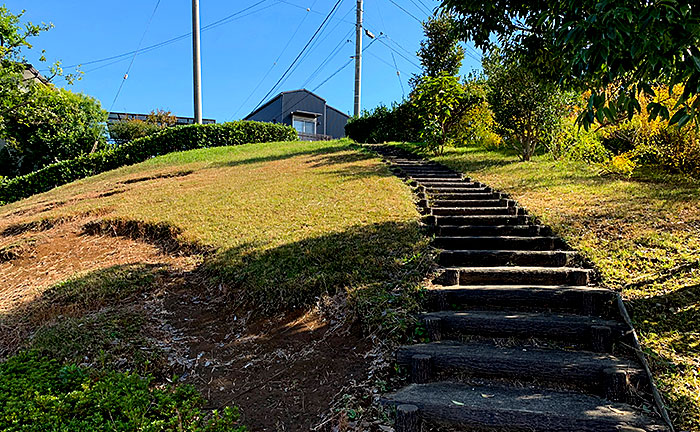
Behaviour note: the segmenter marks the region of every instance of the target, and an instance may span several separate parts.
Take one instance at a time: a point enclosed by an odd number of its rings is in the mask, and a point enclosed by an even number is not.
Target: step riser
[[[453,310],[462,310],[472,308],[500,310],[509,309],[571,313],[607,318],[616,316],[615,298],[613,294],[604,290],[589,291],[565,289],[539,289],[531,288],[526,291],[520,290],[493,290],[486,287],[475,288],[436,290],[430,290],[427,295],[427,308],[432,311]]]
[[[517,210],[513,207],[495,207],[491,208],[487,207],[467,207],[463,208],[432,208],[432,214],[436,216],[464,216],[477,215],[475,216],[484,215],[514,215]]]
[[[522,226],[439,226],[435,228],[436,236],[542,236],[551,235],[551,230],[545,227],[530,225],[524,225]]]
[[[558,239],[549,237],[519,238],[495,237],[471,237],[467,236],[463,237],[456,236],[454,237],[437,237],[433,242],[434,246],[439,248],[446,249],[469,250],[469,249],[484,250],[515,250],[520,251],[524,250],[541,251],[549,251],[557,249],[563,249],[564,245]]]
[[[573,265],[575,261],[575,254],[563,252],[546,253],[542,254],[527,252],[499,251],[459,252],[448,251],[440,253],[439,260],[440,265],[452,267],[463,266],[475,267],[480,266],[488,267],[493,266],[527,266],[550,267],[565,267]]]
[[[446,352],[430,357],[426,382],[438,380],[441,375],[447,374],[454,380],[455,374],[460,375],[464,378],[496,378],[528,382],[547,383],[551,385],[562,385],[568,387],[574,387],[604,397],[608,392],[608,379],[606,373],[608,363],[603,362],[583,365],[574,363],[569,364],[557,362],[548,362],[533,364],[525,357],[477,356],[479,355],[465,356]],[[410,369],[412,356],[424,353],[411,347],[397,350],[397,363]],[[642,375],[640,370],[631,369],[627,377],[629,381],[627,392],[640,387]]]
[[[470,207],[508,207],[508,200],[491,199],[493,200],[461,200],[463,201],[455,200],[432,200],[430,205],[434,208],[447,208]]]
[[[444,186],[435,186],[429,187],[421,186],[426,193],[427,191],[430,195],[451,194],[470,193],[476,189],[481,190],[487,190],[491,191],[491,189],[484,185],[479,183],[465,183],[456,187],[452,185]]]
[[[614,345],[621,341],[628,343],[625,328],[621,323],[615,321],[596,319],[547,319],[548,316],[560,317],[560,315],[545,315],[540,320],[522,312],[508,312],[501,314],[490,314],[485,316],[472,312],[461,312],[449,313],[440,312],[433,314],[425,314],[422,319],[431,341],[450,340],[459,340],[466,336],[476,336],[484,338],[506,338],[529,339],[533,338],[559,341],[563,341],[570,345],[574,344],[595,352],[611,353]]]
[[[435,281],[435,283],[448,286],[461,285],[535,285],[558,286],[586,286],[589,281],[589,272],[585,270],[574,270],[554,272],[535,271],[529,272],[501,271],[495,271],[488,269],[474,269],[470,270],[456,269],[446,269],[444,273]]]
[[[500,200],[501,198],[500,194],[492,192],[488,188],[483,190],[478,190],[470,191],[467,193],[447,193],[429,194],[431,201],[439,201],[443,200],[452,201],[460,201],[483,200]]]
[[[433,217],[433,221],[428,221],[428,223],[438,225],[438,226],[445,225],[453,226],[457,225],[526,225],[530,219],[525,216],[454,216],[442,216],[440,217]]]
[[[434,187],[448,187],[452,188],[469,187],[474,184],[469,179],[466,178],[462,179],[445,180],[439,181],[434,179],[430,179],[418,182],[416,179],[411,180],[417,185],[425,187],[427,189]]]

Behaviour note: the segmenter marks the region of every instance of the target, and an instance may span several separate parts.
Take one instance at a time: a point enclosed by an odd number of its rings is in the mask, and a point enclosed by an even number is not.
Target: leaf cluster
[[[683,125],[698,117],[700,100],[696,97],[700,91],[700,10],[695,2],[687,0],[542,0],[481,0],[466,2],[458,0],[442,0],[443,8],[458,16],[460,35],[486,50],[492,49],[495,44],[510,48],[545,75],[555,79],[571,89],[592,91],[586,108],[578,119],[585,128],[596,122],[612,121],[621,114],[630,117],[641,112],[640,95],[655,96],[654,85],[660,83],[670,86],[681,85],[684,90],[676,105],[670,110],[661,104],[652,102],[647,105],[648,114],[653,118],[670,119],[672,124]]]
[[[94,376],[91,370],[71,365],[64,366],[55,361],[44,358],[35,353],[30,352],[15,356],[0,365],[0,429],[4,431],[135,431],[244,432],[245,428],[238,423],[239,415],[237,408],[226,407],[222,412],[206,413],[203,409],[205,401],[192,386],[182,385],[153,388],[151,379],[139,377],[135,374],[110,372]]]
[[[460,138],[462,120],[469,109],[480,103],[483,99],[479,96],[468,92],[466,86],[455,76],[443,73],[435,77],[421,77],[412,95],[412,105],[416,111],[422,123],[421,137],[430,151],[440,154],[446,145],[452,145]]]
[[[393,104],[389,107],[382,105],[368,111],[364,111],[360,117],[351,118],[345,126],[345,131],[347,136],[357,142],[364,143],[380,143],[396,141],[405,142],[417,141],[420,137],[421,123],[408,100],[403,102]]]
[[[105,124],[108,115],[101,107],[100,103],[92,97],[47,85],[32,84],[33,97],[24,104],[19,105],[3,114],[0,124],[0,135],[8,144],[1,150],[7,159],[0,170],[0,174],[9,176],[28,173],[61,160],[71,159],[100,148],[105,144]]]

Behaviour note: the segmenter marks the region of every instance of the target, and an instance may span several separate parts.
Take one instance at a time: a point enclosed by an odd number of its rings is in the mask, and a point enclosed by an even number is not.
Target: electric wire
[[[336,11],[342,0],[338,0],[311,38],[300,52],[292,62],[287,69],[274,85],[255,107],[253,110],[254,111],[259,107],[266,101],[268,97],[276,88],[282,81],[293,67],[306,50],[323,28],[335,11]]]
[[[353,62],[353,58],[348,60],[342,66],[335,71],[323,81],[311,90],[311,92],[315,92],[319,89]],[[307,94],[288,109],[291,110],[307,99],[310,96]],[[368,44],[363,48],[362,53],[366,52],[378,38],[375,38]]]
[[[142,49],[127,52],[117,55],[63,67],[65,69],[73,69],[77,67],[100,63],[117,59],[121,59],[120,62],[132,55],[147,52],[179,41],[187,38],[191,36],[192,32],[187,33],[172,38],[146,47]],[[261,11],[283,2],[279,0],[272,4],[258,10],[242,16],[238,16],[270,0],[260,0],[254,4],[214,22],[202,27],[202,31],[206,31],[220,26],[236,19],[245,17]]]
[[[405,98],[405,92],[403,84],[401,77],[401,73],[400,72],[393,52],[391,52],[392,58],[397,75],[398,81],[399,81],[402,93],[402,98]]]
[[[311,54],[329,35],[334,32],[343,21],[339,21],[330,31],[326,32],[327,27],[322,31],[314,42],[291,71],[289,75],[282,81],[281,85],[289,79]],[[353,5],[344,16],[346,16],[356,9]],[[340,44],[342,44],[342,40],[346,40],[347,36],[341,40]],[[349,32],[352,33],[352,30]]]
[[[124,84],[128,78],[128,75],[134,63],[136,57],[142,45],[146,35],[161,2],[161,0],[157,0],[157,1],[149,19],[147,22],[146,27],[138,44],[137,49],[134,53],[129,65],[123,78],[120,84],[117,92],[115,96],[108,112],[111,112],[123,88]]]
[[[428,16],[432,16],[432,12],[423,5],[418,3],[414,0],[410,0],[413,5],[422,13],[424,13]]]
[[[408,15],[412,17],[415,20],[420,23],[422,23],[422,20],[421,20],[413,14],[393,0],[389,0],[389,1]]]
[[[239,107],[236,111],[231,118],[235,117],[260,87],[265,80],[269,75],[278,63],[284,53],[292,42],[311,12],[318,0],[314,0],[310,8],[307,9],[307,13],[303,17],[296,29],[293,33],[271,66],[255,87],[244,101]]]

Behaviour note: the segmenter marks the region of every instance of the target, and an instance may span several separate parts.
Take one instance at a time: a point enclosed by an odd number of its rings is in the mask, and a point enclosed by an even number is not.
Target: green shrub
[[[109,124],[108,127],[110,137],[116,144],[123,144],[133,140],[151,135],[163,129],[161,127],[155,124],[149,123],[136,119],[129,119]]]
[[[105,122],[108,114],[95,99],[85,95],[49,86],[37,85],[33,93],[35,97],[25,104],[0,116],[0,137],[8,142],[0,158],[0,174],[10,176],[27,174],[59,161],[67,160],[105,148]]]
[[[62,432],[103,431],[135,431],[242,432],[246,429],[238,424],[239,415],[236,408],[227,407],[222,411],[209,414],[202,409],[205,401],[192,386],[186,385],[154,387],[151,379],[132,374],[112,372],[96,375],[93,371],[72,365],[64,366],[55,361],[44,358],[35,353],[23,353],[11,358],[7,362],[0,364],[0,431],[58,431]]]
[[[414,142],[420,140],[421,122],[409,102],[404,101],[389,107],[381,105],[370,111],[364,111],[361,117],[350,119],[345,128],[346,135],[355,141],[361,143],[379,143],[395,141],[406,142]]]
[[[169,128],[150,136],[138,139],[124,145],[53,164],[32,173],[12,179],[0,185],[0,204],[16,201],[70,182],[123,166],[138,163],[153,157],[173,152],[203,148],[265,142],[297,140],[296,130],[289,126],[249,121],[240,121],[228,123],[207,125],[192,125]]]

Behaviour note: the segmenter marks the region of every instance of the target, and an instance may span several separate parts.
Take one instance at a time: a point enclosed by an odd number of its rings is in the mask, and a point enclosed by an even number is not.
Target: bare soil
[[[145,298],[133,299],[121,306],[142,310],[148,315],[144,335],[155,340],[163,350],[168,370],[156,375],[167,377],[178,374],[181,381],[193,384],[201,391],[213,410],[232,405],[240,406],[243,422],[253,431],[343,430],[347,423],[346,417],[330,412],[331,405],[337,406],[346,391],[367,379],[370,363],[365,356],[371,349],[370,341],[362,338],[360,330],[323,317],[316,311],[290,313],[268,318],[257,317],[251,312],[236,312],[235,297],[208,286],[199,266],[202,258],[165,251],[161,246],[130,238],[96,234],[85,228],[86,224],[95,223],[96,217],[86,217],[20,228],[5,220],[0,229],[10,227],[0,239],[0,247],[22,241],[29,245],[19,256],[0,264],[0,318],[20,314],[41,298],[42,293],[55,284],[74,276],[119,265],[152,264],[167,268],[166,282]],[[10,329],[16,337],[0,338],[0,352],[11,353],[34,331],[52,319],[62,319],[52,314],[30,322],[34,328]]]

